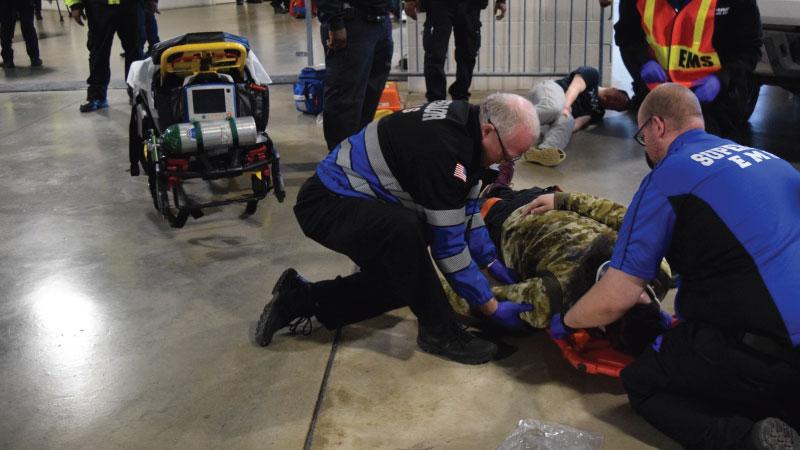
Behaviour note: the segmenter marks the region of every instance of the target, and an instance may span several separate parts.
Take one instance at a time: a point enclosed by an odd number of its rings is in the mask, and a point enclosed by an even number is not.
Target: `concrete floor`
[[[172,229],[155,214],[144,179],[127,176],[127,129],[129,109],[124,91],[110,91],[110,109],[84,116],[76,111],[84,91],[0,92],[0,255],[0,448],[62,449],[85,448],[324,448],[471,449],[496,448],[523,418],[535,418],[602,433],[606,449],[677,448],[675,444],[631,412],[618,380],[582,374],[570,368],[543,334],[506,339],[500,359],[478,367],[461,366],[420,352],[415,343],[416,323],[407,308],[343,329],[339,338],[321,328],[304,338],[280,334],[266,350],[253,344],[254,326],[276,277],[289,265],[315,280],[353,271],[353,263],[303,237],[290,210],[298,188],[325,152],[320,126],[293,110],[289,86],[274,86],[269,131],[283,155],[288,197],[283,205],[267,198],[253,217],[241,220],[238,206],[216,209],[180,230]],[[613,115],[601,126],[574,136],[566,162],[555,170],[521,163],[515,186],[559,184],[569,190],[592,192],[627,204],[646,170],[641,149],[631,138],[636,128],[629,115]],[[24,90],[33,79],[56,87],[79,84],[87,71],[83,29],[58,23],[55,13],[46,12],[45,31],[60,30],[41,44],[46,68],[35,73],[21,66],[12,74],[0,72],[0,91]],[[249,35],[259,45],[297,26],[288,17],[273,18],[266,5],[248,15],[230,5],[169,11],[161,15],[162,37],[210,25]],[[797,162],[798,154],[800,101],[779,89],[765,88],[751,127],[751,141]],[[293,48],[302,44],[285,38],[274,48],[258,48],[266,66],[294,70]],[[26,64],[21,43],[15,43],[19,65]],[[419,94],[406,97],[409,103],[420,102]]]

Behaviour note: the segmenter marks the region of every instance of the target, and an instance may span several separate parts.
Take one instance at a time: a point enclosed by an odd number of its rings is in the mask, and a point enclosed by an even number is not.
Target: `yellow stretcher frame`
[[[160,77],[162,85],[167,74],[173,74],[177,76],[184,77],[202,73],[216,73],[220,71],[238,70],[240,74],[244,72],[247,55],[247,50],[242,44],[234,42],[215,42],[211,43],[186,44],[175,46],[165,50],[162,54],[160,60]]]

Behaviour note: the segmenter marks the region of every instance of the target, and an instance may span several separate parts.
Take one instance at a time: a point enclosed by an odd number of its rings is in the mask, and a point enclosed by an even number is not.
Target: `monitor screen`
[[[193,113],[198,114],[205,114],[226,112],[226,104],[225,91],[224,87],[219,89],[209,89],[193,90],[192,93]]]

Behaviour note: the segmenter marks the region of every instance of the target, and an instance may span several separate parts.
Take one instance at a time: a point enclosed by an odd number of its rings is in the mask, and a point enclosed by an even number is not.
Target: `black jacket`
[[[728,90],[729,86],[751,76],[761,56],[762,36],[760,15],[756,0],[717,0],[712,43],[720,58],[722,68],[717,74],[720,80],[722,92]],[[652,59],[641,24],[641,17],[637,8],[637,0],[620,0],[619,9],[619,20],[615,25],[615,41],[620,50],[623,61],[634,80],[634,85],[641,82],[639,74],[643,64]]]

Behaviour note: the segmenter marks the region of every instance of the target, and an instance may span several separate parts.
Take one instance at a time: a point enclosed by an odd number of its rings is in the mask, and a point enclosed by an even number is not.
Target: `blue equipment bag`
[[[302,69],[298,76],[298,80],[294,85],[293,92],[295,105],[298,111],[308,114],[317,114],[321,112],[323,108],[323,103],[324,81],[326,74],[325,68],[319,68],[307,67]]]

